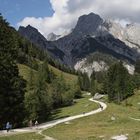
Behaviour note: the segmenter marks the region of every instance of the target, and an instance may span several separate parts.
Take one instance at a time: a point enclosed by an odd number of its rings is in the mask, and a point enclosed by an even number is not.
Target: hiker
[[[6,129],[8,133],[10,129],[10,127],[11,127],[9,122],[6,123]]]
[[[36,119],[35,123],[35,127],[37,127],[39,123],[38,122]]]
[[[100,107],[102,111],[103,109],[103,107],[100,103]]]

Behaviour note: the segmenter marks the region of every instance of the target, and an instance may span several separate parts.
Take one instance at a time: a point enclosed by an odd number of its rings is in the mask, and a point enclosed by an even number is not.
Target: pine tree
[[[140,75],[140,60],[139,58],[136,62],[135,67],[135,73],[139,73]]]
[[[1,15],[0,16],[0,128],[2,128],[4,124],[8,121],[12,123],[14,127],[20,126],[21,125],[24,118],[24,106],[23,102],[26,83],[19,75],[18,68],[16,64],[17,54],[18,47],[17,44],[16,38],[12,28],[8,26],[10,25],[5,21]]]
[[[73,86],[74,92],[74,98],[76,98],[77,99],[82,97],[82,94],[79,83],[78,82]]]
[[[51,83],[51,79],[52,81],[51,77],[51,73],[49,69],[48,64],[47,58],[45,58],[45,59],[42,66],[43,66],[43,72],[45,77],[44,77],[46,82],[49,83]]]
[[[66,85],[65,81],[63,77],[63,75],[61,72],[61,76],[56,78],[56,79],[53,80],[52,85],[52,90],[51,91],[53,99],[54,108],[61,106],[62,106],[63,102],[62,99],[62,95],[63,93],[66,89]]]
[[[80,87],[81,91],[83,88],[83,79],[81,74],[79,72],[78,74],[78,83]]]
[[[25,99],[25,106],[27,111],[28,117],[28,121],[29,119],[34,120],[39,119],[37,120],[42,121],[46,120],[50,113],[52,109],[52,98],[47,89],[48,89],[47,87],[46,76],[44,70],[45,72],[43,65],[40,65],[39,72],[38,70],[38,75],[34,85],[33,88],[31,86],[30,89],[26,94]]]
[[[87,74],[85,73],[79,73],[78,76],[78,82],[80,86],[81,90],[88,91],[90,90],[90,80]]]
[[[93,71],[90,78],[91,79],[90,84],[90,91],[93,96],[94,96],[96,92],[96,88],[95,81],[96,80],[95,76],[95,72]]]
[[[123,65],[122,62],[118,62],[120,63],[117,63],[111,66],[108,71],[107,75],[106,88],[107,91],[106,91],[108,95],[109,101],[114,101],[118,103],[119,103],[124,99],[133,94],[133,91],[134,87],[129,74],[127,70]]]
[[[90,89],[90,80],[87,74],[88,73],[83,73],[83,88],[85,91],[89,91]]]

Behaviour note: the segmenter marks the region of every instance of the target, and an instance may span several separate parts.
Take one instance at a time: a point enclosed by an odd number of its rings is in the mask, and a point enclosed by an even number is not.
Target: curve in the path
[[[81,114],[79,115],[77,115],[65,118],[52,121],[48,122],[43,124],[38,127],[40,129],[46,129],[54,126],[58,124],[73,120],[84,117],[88,116],[101,112],[107,108],[107,105],[105,103],[95,100],[93,100],[92,98],[90,99],[89,100],[99,104],[103,107],[101,108],[99,108],[90,112]]]
[[[42,133],[41,132],[45,129],[50,128],[58,124],[63,123],[65,122],[74,120],[80,118],[88,116],[99,113],[100,112],[101,112],[107,108],[107,105],[104,103],[100,101],[94,100],[92,98],[88,99],[93,102],[97,103],[101,105],[101,108],[99,108],[90,112],[77,115],[61,119],[56,120],[41,124],[41,126],[40,124],[36,130],[36,128],[32,128],[32,129],[28,127],[29,128],[14,129],[13,132],[14,130],[13,134],[15,134],[19,132],[21,133],[28,132],[35,132],[37,131],[41,133],[42,136]],[[2,134],[2,130],[0,133],[1,134]],[[43,136],[46,137],[48,136]],[[8,134],[10,134],[9,132]]]

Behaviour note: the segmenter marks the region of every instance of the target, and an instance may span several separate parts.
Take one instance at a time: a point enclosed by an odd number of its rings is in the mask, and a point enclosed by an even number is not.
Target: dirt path
[[[92,99],[94,98],[90,98],[89,101],[96,102],[94,103],[100,104],[101,108],[95,109],[97,110],[90,111],[90,112],[77,115],[65,118],[52,121],[45,123],[39,125],[38,128],[32,127],[34,128],[28,128],[30,127],[24,128],[14,129],[10,132],[8,133],[5,131],[0,131],[0,136],[9,135],[17,134],[19,133],[36,132],[44,137],[44,140],[55,140],[55,139],[50,137],[43,134],[42,133],[43,130],[50,128],[58,124],[74,120],[80,118],[96,114],[101,112],[107,108],[107,105],[104,103],[100,101],[94,100]]]

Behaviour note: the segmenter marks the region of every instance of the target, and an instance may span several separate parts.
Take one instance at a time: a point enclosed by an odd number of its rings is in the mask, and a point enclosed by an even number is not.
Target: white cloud
[[[18,26],[23,25],[21,26],[26,26],[29,24],[38,29],[42,34],[46,36],[51,32],[53,32],[57,34],[60,34],[66,30],[74,27],[77,21],[78,17],[84,14],[89,14],[87,13],[93,12],[101,15],[102,17],[106,18],[117,19],[119,22],[119,20],[125,23],[125,19],[127,19],[126,21],[136,22],[140,22],[140,16],[139,18],[140,8],[140,1],[136,0],[107,0],[109,1],[103,0],[50,0],[50,2],[54,11],[54,13],[52,17],[45,17],[41,18],[27,17],[18,23]]]

